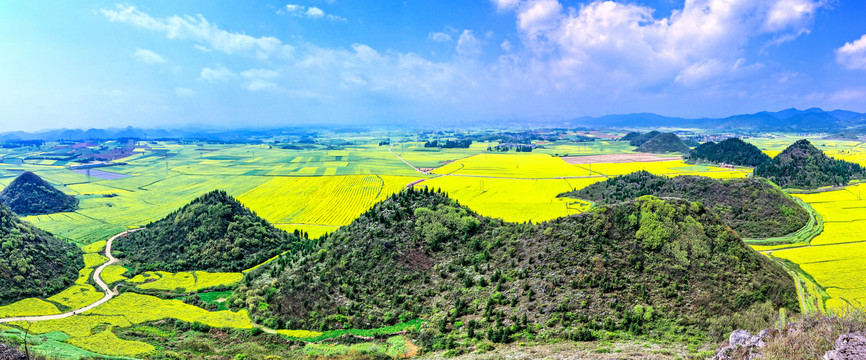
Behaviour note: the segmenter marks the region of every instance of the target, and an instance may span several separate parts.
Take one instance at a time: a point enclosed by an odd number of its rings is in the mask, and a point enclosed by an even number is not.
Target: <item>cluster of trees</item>
[[[511,144],[501,144],[494,147],[488,147],[487,150],[491,152],[494,151],[503,152],[507,152],[513,149],[517,152],[532,152],[535,147],[531,145]]]
[[[678,198],[702,203],[720,216],[722,220],[742,236],[756,238],[763,238],[781,236],[797,231],[809,221],[808,212],[789,195],[766,180],[757,178],[721,180],[698,176],[687,176],[667,177],[654,175],[645,171],[640,171],[612,178],[603,182],[596,183],[581,189],[561,194],[558,196],[584,199],[604,204],[614,204],[632,200],[645,195],[651,195],[666,198]]]
[[[657,136],[663,134],[658,131],[650,131],[652,132],[645,133],[631,132],[626,135],[620,139],[621,141],[625,140],[629,141],[629,145],[636,147],[640,146],[644,143]]]
[[[424,147],[427,148],[439,147],[440,148],[469,148],[474,141],[467,139],[462,139],[460,140],[447,140],[443,143],[438,140],[429,141],[425,142]]]
[[[250,310],[254,319],[273,327],[317,329],[373,328],[422,317],[439,326],[417,336],[425,347],[449,348],[464,335],[503,343],[543,328],[549,336],[573,339],[591,339],[596,328],[643,333],[663,322],[691,326],[716,316],[733,314],[758,302],[771,301],[775,306],[797,308],[797,296],[793,284],[783,270],[750,249],[717,216],[698,203],[645,197],[625,204],[598,207],[589,212],[540,224],[516,224],[479,216],[438,191],[408,189],[380,202],[351,224],[321,238],[307,254],[273,262],[247,278],[231,300],[232,305]]]
[[[114,245],[116,256],[123,258],[132,274],[155,270],[176,272],[194,270],[238,272],[260,264],[305,240],[299,233],[290,234],[274,227],[242,205],[223,191],[218,190],[203,195],[163,219],[147,225],[145,229],[131,234]]]
[[[730,138],[717,143],[711,141],[698,146],[689,153],[688,160],[693,163],[700,161],[715,163],[721,163],[733,165],[748,166],[755,167],[772,159],[755,146],[745,142],[738,138]]]
[[[831,158],[815,147],[807,139],[797,141],[771,160],[761,164],[755,168],[754,175],[765,177],[783,187],[810,189],[826,186],[846,185],[853,179],[863,179],[866,175],[866,168],[858,164]]]
[[[24,216],[29,215],[51,214],[52,213],[74,211],[77,207],[78,203],[78,199],[73,196],[67,195],[55,188],[50,184],[35,174],[28,171],[20,175],[7,186],[0,194],[0,203],[4,204],[17,214]]]
[[[78,272],[84,265],[80,250],[74,245],[58,239],[20,219],[5,206],[0,205],[0,290],[0,305],[32,296],[46,297],[73,284],[78,276]]]

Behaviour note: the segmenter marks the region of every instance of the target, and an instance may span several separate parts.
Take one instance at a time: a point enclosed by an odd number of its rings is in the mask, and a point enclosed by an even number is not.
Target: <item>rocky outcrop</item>
[[[734,330],[729,337],[729,341],[722,344],[722,348],[716,353],[712,360],[749,360],[761,358],[760,350],[766,346],[765,339],[770,335],[771,329],[765,329],[754,335],[745,330]]]
[[[856,332],[856,333],[841,334],[835,343],[836,349],[827,352],[823,357],[824,360],[853,360],[866,359],[866,332]]]
[[[22,353],[16,349],[4,344],[0,343],[0,360],[26,360],[26,356]]]

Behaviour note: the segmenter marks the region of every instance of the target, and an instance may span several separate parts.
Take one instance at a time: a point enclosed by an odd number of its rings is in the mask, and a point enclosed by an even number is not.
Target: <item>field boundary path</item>
[[[390,152],[403,162],[414,169],[416,171],[422,174],[427,174],[427,173],[416,167],[400,156],[392,150],[393,148],[393,144],[390,144],[388,151]]]
[[[98,267],[93,273],[93,278],[99,287],[103,290],[104,294],[103,298],[91,304],[84,307],[59,314],[49,315],[33,316],[13,317],[0,319],[0,323],[4,323],[20,321],[41,321],[61,319],[80,314],[90,310],[108,301],[118,294],[116,291],[109,289],[108,285],[101,279],[101,272],[107,267],[120,261],[111,254],[111,249],[113,241],[118,238],[123,237],[130,233],[142,229],[133,229],[124,231],[115,235],[106,241],[105,254],[109,260]]]

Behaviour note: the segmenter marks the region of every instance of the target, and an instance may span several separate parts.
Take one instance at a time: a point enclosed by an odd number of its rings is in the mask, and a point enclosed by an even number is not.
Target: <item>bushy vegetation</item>
[[[47,297],[73,284],[77,280],[79,270],[84,266],[80,250],[74,245],[53,237],[52,235],[25,222],[3,205],[0,205],[0,290],[0,304],[32,296]]]
[[[673,152],[686,153],[690,151],[690,149],[676,134],[670,133],[663,133],[665,134],[660,134],[642,143],[637,149],[637,151],[653,153],[664,153]]]
[[[642,134],[638,132],[630,132],[628,133],[619,139],[619,141],[630,141],[636,137],[640,136]]]
[[[704,161],[714,163],[721,163],[735,165],[755,167],[772,159],[755,146],[745,142],[738,138],[730,138],[718,143],[710,142],[705,143],[698,146],[690,152],[689,157],[690,162]]]
[[[150,224],[143,230],[132,233],[115,243],[116,256],[122,256],[130,271],[130,276],[146,271],[155,270],[175,272],[193,270],[220,272],[236,272],[255,266],[303,241],[298,234],[290,234],[274,227],[222,191],[213,191],[198,198],[163,219]]]
[[[28,171],[20,175],[7,186],[0,194],[0,201],[17,214],[22,216],[31,215],[48,214],[62,212],[74,211],[78,204],[78,200],[73,196],[67,195],[53,187],[52,185],[33,173]]]
[[[632,146],[638,147],[642,145],[646,142],[655,137],[663,133],[656,131],[652,131],[647,133],[631,133],[626,135],[627,138],[628,136],[629,144]]]
[[[754,171],[754,175],[765,177],[783,187],[810,189],[826,186],[846,185],[851,179],[861,179],[866,177],[866,168],[858,164],[831,158],[815,147],[808,140],[802,139],[791,145],[771,160],[758,166]]]
[[[232,300],[234,306],[243,306],[268,327],[324,330],[350,328],[374,328],[422,317],[434,325],[416,337],[428,348],[443,349],[454,345],[453,333],[494,342],[509,342],[520,336],[590,340],[601,330],[648,334],[664,331],[687,333],[714,317],[733,314],[768,300],[773,306],[797,309],[797,295],[792,281],[783,270],[749,248],[715,214],[698,203],[645,197],[625,204],[598,207],[586,213],[539,224],[514,224],[479,216],[440,193],[408,189],[373,207],[350,225],[317,240],[318,250],[307,255],[281,258],[247,278]]]
[[[744,237],[757,238],[765,238],[781,236],[794,232],[803,227],[809,220],[809,213],[790,196],[776,186],[763,179],[750,178],[746,179],[730,179],[722,180],[698,176],[688,176],[666,177],[654,175],[644,170],[590,185],[582,189],[560,194],[562,196],[583,199],[605,204],[613,204],[632,200],[645,195],[651,195],[668,198],[678,198],[702,203],[720,216],[722,220]]]

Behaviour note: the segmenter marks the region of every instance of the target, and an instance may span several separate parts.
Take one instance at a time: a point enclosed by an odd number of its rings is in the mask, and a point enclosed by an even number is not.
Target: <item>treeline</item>
[[[713,163],[755,167],[772,159],[755,146],[745,142],[738,138],[730,138],[717,143],[711,141],[700,145],[691,151],[687,159],[691,163],[703,161]]]
[[[448,140],[443,143],[438,140],[429,141],[425,142],[424,147],[427,148],[432,148],[436,147],[441,148],[469,148],[473,142],[472,140],[465,139],[461,140]]]

